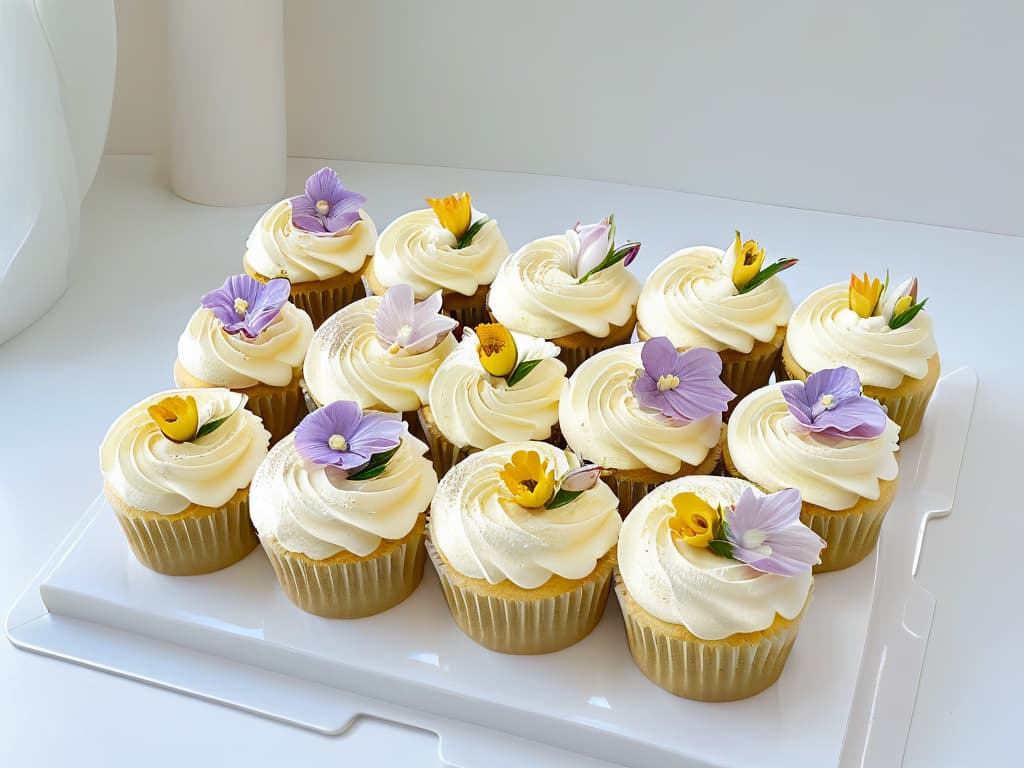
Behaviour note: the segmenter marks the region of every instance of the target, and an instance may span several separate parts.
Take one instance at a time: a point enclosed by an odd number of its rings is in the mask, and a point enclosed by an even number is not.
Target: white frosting
[[[813,292],[795,309],[787,333],[787,343],[794,360],[808,373],[844,365],[854,368],[859,374],[863,385],[894,388],[906,377],[921,379],[927,374],[929,360],[937,351],[931,318],[927,311],[922,311],[909,323],[901,328],[890,329],[882,316],[863,318],[849,308],[848,284],[836,283]]]
[[[565,234],[540,238],[525,245],[502,264],[492,285],[488,300],[489,308],[497,320],[513,330],[547,339],[557,338],[582,331],[596,338],[607,338],[613,326],[623,326],[630,321],[641,290],[640,281],[620,262],[596,273],[580,285],[571,272],[570,264],[579,247],[579,236],[571,230]]]
[[[293,283],[329,280],[344,273],[355,273],[361,270],[367,258],[373,254],[377,233],[374,223],[364,210],[360,210],[361,219],[348,229],[334,235],[319,235],[292,227],[292,208],[289,200],[282,200],[263,214],[248,237],[244,262],[248,270],[267,278],[286,277]]]
[[[442,226],[432,209],[422,209],[402,215],[386,227],[378,239],[373,262],[373,271],[376,278],[385,288],[401,283],[412,285],[416,299],[422,300],[440,289],[445,293],[456,293],[471,297],[481,286],[490,285],[501,263],[509,254],[509,248],[495,220],[491,219],[476,233],[469,245],[460,249],[455,248],[457,241],[454,235]],[[474,211],[474,221],[486,214]]]
[[[729,349],[744,353],[750,352],[756,342],[769,342],[788,321],[794,307],[785,285],[777,274],[746,294],[737,294],[730,271],[723,262],[723,250],[707,246],[697,246],[678,251],[660,263],[645,282],[637,308],[638,322],[649,336],[666,336],[679,348],[705,347],[717,351]]]
[[[104,438],[100,451],[101,468],[105,482],[132,508],[167,515],[177,514],[192,504],[214,508],[222,507],[238,490],[248,487],[258,466],[267,454],[270,436],[259,418],[244,408],[246,396],[220,388],[168,390],[152,396],[131,407],[114,422]],[[165,438],[147,412],[148,407],[171,395],[194,396],[197,405],[200,425],[227,416],[227,420],[210,433],[194,441],[177,443]]]
[[[570,467],[564,452],[547,443],[526,442],[502,444],[470,455],[447,473],[440,483],[432,505],[430,524],[431,539],[453,568],[465,576],[496,584],[507,579],[526,590],[540,587],[556,574],[567,579],[582,579],[592,573],[598,560],[614,547],[621,523],[616,495],[602,482],[564,506],[554,509],[526,509],[508,499],[498,474],[517,450],[534,450],[553,467],[557,479]]]
[[[704,476],[692,476],[668,482],[655,488],[635,506],[623,524],[618,543],[618,569],[629,595],[648,613],[668,623],[685,626],[691,633],[704,640],[718,640],[735,634],[761,631],[771,626],[777,614],[788,620],[796,617],[804,607],[812,582],[811,571],[788,577],[762,573],[738,561],[722,557],[708,549],[691,546],[673,536],[668,524],[675,511],[670,502],[677,493],[693,492],[714,507],[734,505],[748,483],[739,479]]]
[[[804,501],[835,511],[851,508],[861,498],[874,500],[880,497],[880,480],[894,480],[898,473],[897,459],[899,426],[890,419],[882,436],[868,440],[854,440],[818,435],[802,430],[790,413],[778,385],[770,385],[752,392],[737,405],[728,424],[727,445],[732,463],[740,474],[769,492],[792,488],[799,489]]]
[[[250,513],[253,523],[261,537],[273,537],[286,550],[321,561],[344,550],[359,556],[367,556],[378,548],[383,540],[399,540],[410,533],[419,515],[427,510],[438,483],[431,462],[423,456],[428,446],[405,432],[399,448],[382,474],[367,480],[340,479],[332,470],[306,461],[294,448],[294,432],[281,440],[272,450],[257,472],[250,491]]]
[[[650,469],[663,474],[676,474],[683,463],[696,466],[706,459],[709,452],[719,442],[722,414],[713,414],[685,425],[676,424],[659,413],[642,408],[632,392],[632,383],[641,364],[642,342],[607,349],[585,361],[573,374],[565,386],[559,406],[559,420],[562,432],[570,447],[589,460],[606,468],[623,469]]]
[[[540,363],[514,386],[509,387],[504,378],[492,376],[483,369],[477,353],[477,337],[467,329],[463,340],[455,351],[441,363],[430,385],[429,403],[433,420],[447,440],[460,447],[488,448],[499,443],[547,439],[558,418],[558,403],[565,382],[566,365],[553,357],[559,351],[556,346],[543,340],[513,332],[520,360],[542,359]]]
[[[313,335],[312,321],[306,313],[287,301],[277,316],[255,339],[248,339],[242,333],[231,335],[224,332],[222,324],[210,309],[201,307],[195,312],[178,340],[178,359],[183,368],[191,375],[212,385],[238,389],[249,387],[260,383],[272,386],[286,386],[291,382],[296,369],[300,368]]]
[[[324,405],[337,400],[354,400],[364,409],[371,408],[396,412],[414,411],[427,402],[430,383],[439,365],[458,346],[451,333],[435,348],[419,354],[389,353],[379,342],[373,319],[382,297],[368,297],[352,303],[327,319],[314,335],[305,359],[303,373],[306,388],[317,404]]]

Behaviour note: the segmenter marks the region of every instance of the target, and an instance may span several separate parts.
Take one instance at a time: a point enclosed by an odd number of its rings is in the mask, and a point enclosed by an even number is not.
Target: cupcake
[[[509,256],[509,248],[495,220],[472,209],[470,193],[460,193],[441,199],[426,198],[430,208],[404,214],[388,225],[380,235],[373,257],[366,265],[364,276],[369,292],[382,296],[388,288],[400,284],[410,284],[417,299],[423,300],[440,290],[445,313],[467,326],[474,326],[486,320],[486,294],[499,266]]]
[[[557,359],[558,347],[542,339],[509,331],[500,324],[482,324],[474,331],[466,329],[456,350],[441,363],[430,385],[427,404],[420,409],[420,418],[439,477],[470,453],[502,443],[535,440],[558,441],[558,404],[565,382],[566,366]]]
[[[695,246],[678,251],[659,264],[645,282],[637,307],[637,333],[640,340],[666,335],[679,350],[701,347],[717,351],[723,362],[722,380],[740,397],[768,383],[778,358],[793,305],[785,285],[776,273],[797,263],[797,259],[784,259],[762,268],[765,250],[752,240],[742,242],[739,231],[726,251],[708,246]]]
[[[888,417],[876,401],[862,395],[859,377],[853,369],[842,367],[811,374],[805,382],[793,381],[767,386],[748,395],[737,405],[724,436],[723,447],[726,470],[735,477],[743,477],[768,492],[796,487],[803,497],[801,519],[828,543],[816,572],[837,570],[857,563],[870,553],[877,542],[880,526],[897,490],[899,426]]]
[[[290,280],[290,300],[309,315],[315,327],[319,327],[327,317],[365,294],[361,278],[364,265],[373,253],[378,234],[374,222],[360,207],[367,200],[364,196],[346,189],[332,168],[323,168],[307,180],[304,195],[278,202],[260,218],[248,238],[244,262],[246,273],[263,282],[280,277]]]
[[[640,243],[630,242],[616,249],[614,217],[610,216],[598,224],[574,227],[563,234],[541,238],[525,245],[501,265],[488,297],[488,304],[494,319],[514,331],[551,340],[561,348],[561,358],[571,373],[585,360],[597,352],[631,340],[636,320],[635,310],[641,288],[638,279],[626,269],[639,252]]]
[[[605,477],[620,499],[620,512],[624,517],[647,492],[661,483],[690,474],[710,474],[718,464],[722,415],[734,394],[720,381],[721,361],[712,350],[693,349],[680,353],[665,336],[600,352],[581,365],[566,384],[559,406],[559,426],[569,447],[582,456],[604,468]]]
[[[599,480],[597,468],[578,465],[576,458],[545,442],[504,443],[469,455],[446,474],[439,484],[430,512],[428,552],[438,573],[453,618],[462,631],[479,644],[501,653],[536,654],[560,650],[584,638],[600,620],[608,595],[620,522],[614,492]]]
[[[293,432],[274,447],[255,475],[252,487],[251,515],[261,543],[288,598],[302,610],[329,618],[357,618],[379,613],[405,600],[420,583],[425,555],[423,545],[426,514],[438,483],[430,461],[423,456],[428,446],[410,435],[398,415],[363,410],[353,401],[336,401],[307,416]]]
[[[239,561],[255,548],[257,540],[249,521],[248,501],[250,481],[267,453],[270,436],[258,417],[243,407],[247,396],[221,388],[172,390],[152,396],[130,408],[112,424],[99,449],[105,496],[114,511],[135,556],[145,566],[160,573],[183,576],[213,572]]]
[[[806,380],[809,374],[823,369],[848,366],[856,370],[864,387],[864,394],[879,401],[887,410],[888,416],[901,426],[901,439],[912,437],[919,429],[927,406],[940,374],[940,363],[930,315],[922,310],[927,299],[917,302],[917,279],[912,277],[895,287],[865,274],[861,279],[852,274],[849,285],[839,283],[827,286],[812,293],[795,309],[786,337],[782,358],[785,372],[792,380]]]
[[[264,284],[247,275],[230,276],[221,288],[203,296],[200,307],[193,315],[178,341],[174,378],[176,385],[185,388],[224,387],[247,394],[246,407],[262,419],[274,443],[290,432],[306,412],[300,385],[303,361],[313,334],[312,322],[305,312],[287,301],[289,285],[286,279],[275,279]]]
[[[764,496],[747,482],[732,478],[693,476],[663,484],[642,499],[624,523],[620,532],[615,586],[626,627],[629,648],[638,667],[654,683],[677,696],[704,701],[729,701],[753,696],[773,684],[781,674],[810,599],[813,583],[811,569],[824,542],[800,522],[800,493],[791,489]]]

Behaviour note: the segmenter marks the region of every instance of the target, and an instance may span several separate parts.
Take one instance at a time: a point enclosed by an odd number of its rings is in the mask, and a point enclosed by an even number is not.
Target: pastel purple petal
[[[808,404],[812,405],[818,401],[823,395],[830,394],[838,400],[861,395],[862,390],[860,378],[855,370],[846,366],[842,366],[832,369],[824,369],[808,376],[805,386],[805,394]]]
[[[331,436],[340,435],[348,441],[362,420],[363,414],[358,404],[352,401],[336,401],[315,411],[304,418],[295,429],[295,447],[297,452],[308,460],[321,465],[329,464],[344,469],[352,469],[365,463],[369,457],[353,451],[336,451],[329,446]]]
[[[422,302],[416,303],[412,287],[407,284],[398,284],[388,289],[374,317],[375,327],[385,349],[396,343],[408,354],[418,354],[432,349],[450,332],[457,326],[457,321],[437,313],[441,308],[441,293],[437,291]]]
[[[437,346],[448,334],[452,332],[459,323],[453,319],[445,316],[435,316],[419,325],[415,326],[408,343],[404,348],[408,354],[419,354],[430,350]]]
[[[257,337],[279,314],[290,293],[290,282],[283,278],[276,278],[259,287],[257,295],[248,308],[242,333],[251,338]]]
[[[249,338],[255,338],[276,317],[287,298],[290,291],[290,285],[287,280],[276,279],[265,285],[246,274],[229,276],[222,287],[203,296],[201,302],[203,306],[211,310],[229,334],[242,333]],[[235,307],[236,299],[242,299],[247,305],[245,313],[241,314]]]
[[[317,233],[326,233],[327,231],[320,219],[315,216],[305,215],[293,215],[292,222],[293,226],[308,232]]]
[[[829,433],[838,436],[857,439],[873,439],[883,434],[887,425],[887,416],[876,400],[863,396],[842,400],[833,410],[827,410],[818,416],[812,427],[813,431]]]
[[[656,382],[661,376],[673,374],[679,355],[673,343],[666,336],[652,337],[645,342],[641,351],[641,361],[644,371]]]
[[[767,556],[742,550],[739,554],[750,556],[749,560],[739,557],[751,567],[761,572],[785,576],[790,576],[806,572],[820,560],[820,552],[824,542],[812,530],[801,524],[773,534],[770,540],[771,553]],[[737,552],[735,546],[733,552],[735,558]]]
[[[357,209],[356,211],[343,211],[336,214],[332,213],[327,219],[326,231],[333,233],[340,232],[349,228],[361,219],[360,215]]]
[[[411,327],[414,323],[414,306],[415,300],[413,290],[410,285],[402,283],[393,286],[387,290],[374,315],[374,323],[377,334],[383,340],[388,343],[382,346],[388,347],[395,342],[402,327],[407,325]]]
[[[806,392],[804,383],[796,380],[781,383],[779,387],[782,395],[786,402],[791,415],[801,424],[809,428],[813,428],[813,419],[811,406],[806,399]]]
[[[290,198],[293,221],[298,216],[311,216],[315,217],[317,213],[316,208],[316,201],[305,196],[305,195]]]
[[[405,429],[404,423],[397,414],[390,414],[367,412],[349,437],[349,447],[351,451],[363,455],[368,460],[373,454],[385,452],[399,445],[401,436]]]
[[[798,522],[801,509],[801,495],[799,490],[790,488],[766,495],[758,496],[754,490],[748,487],[744,489],[730,517],[730,528],[736,520],[736,525],[746,530],[753,528],[769,533],[781,530]]]
[[[639,252],[640,248],[640,244],[638,243],[632,247],[626,255],[623,260],[623,265],[628,267],[635,259]]]
[[[783,575],[791,575],[808,571],[818,560],[823,541],[800,521],[801,497],[797,489],[786,489],[769,495],[759,495],[749,486],[743,492],[734,507],[725,513],[733,557],[762,572]],[[752,531],[758,531],[763,535],[768,554],[748,549],[742,545],[747,534]]]
[[[328,167],[324,167],[308,178],[305,185],[305,194],[314,204],[318,201],[323,200],[327,202],[332,206],[343,197],[346,191],[340,179],[335,171]]]
[[[580,247],[576,265],[576,277],[582,277],[603,262],[608,255],[612,247],[610,240],[610,220],[606,218],[600,223],[576,227],[580,237]]]
[[[328,216],[335,216],[342,213],[355,212],[366,202],[367,198],[361,194],[343,188],[341,196],[336,200],[332,202],[331,209]]]
[[[561,483],[561,489],[572,492],[580,492],[588,490],[594,487],[599,479],[602,468],[592,464],[576,468],[568,472],[563,479]]]

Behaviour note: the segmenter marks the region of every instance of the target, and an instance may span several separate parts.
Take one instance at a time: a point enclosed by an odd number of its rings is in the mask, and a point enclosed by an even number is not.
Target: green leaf
[[[510,387],[518,383],[523,379],[538,365],[544,360],[538,359],[536,360],[526,360],[519,362],[514,370],[506,378],[506,384]]]
[[[708,548],[717,554],[723,557],[732,558],[732,545],[727,541],[717,539],[709,542],[708,544]]]
[[[559,489],[549,501],[545,505],[545,509],[555,509],[566,505],[578,497],[584,491],[570,491]]]
[[[780,259],[780,260],[764,268],[748,281],[743,287],[738,290],[738,294],[741,295],[751,291],[778,273],[793,266],[798,263],[798,259]]]
[[[469,245],[475,236],[489,220],[489,217],[484,216],[471,225],[457,242],[456,249],[461,249]]]
[[[927,298],[910,307],[897,315],[893,316],[890,320],[888,324],[891,329],[897,329],[911,322],[924,307],[928,299]]]
[[[232,414],[218,419],[214,419],[203,424],[198,430],[193,440],[195,440],[211,433],[219,427],[230,418]]]
[[[578,279],[578,284],[584,283],[587,279],[596,273],[614,265],[625,258],[632,249],[640,243],[630,242],[618,248],[613,248],[602,262]]]
[[[383,473],[388,463],[398,450],[400,445],[388,451],[372,455],[368,463],[364,468],[353,474],[348,476],[348,480],[365,480],[374,478]]]

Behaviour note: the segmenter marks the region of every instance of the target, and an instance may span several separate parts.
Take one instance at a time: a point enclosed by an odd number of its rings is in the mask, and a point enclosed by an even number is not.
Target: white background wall
[[[1024,235],[1021,188],[1024,181],[1024,50],[1024,3],[1016,1],[880,0],[675,1],[491,0],[285,0],[289,151],[292,155],[402,162],[549,173],[628,182],[756,201]],[[119,60],[108,152],[160,152],[166,125],[164,0],[117,0]]]

